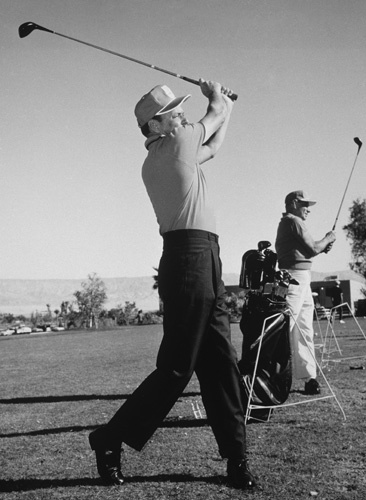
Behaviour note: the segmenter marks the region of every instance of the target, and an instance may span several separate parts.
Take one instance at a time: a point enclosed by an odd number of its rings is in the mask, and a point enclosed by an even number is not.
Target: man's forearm
[[[232,110],[232,106],[231,102],[228,102],[228,97],[219,94],[212,98],[214,99],[218,98],[220,101],[220,105],[223,106],[223,115],[224,117],[223,122],[219,128],[208,138],[201,148],[201,152],[199,156],[199,163],[203,163],[208,160],[214,157],[221,146],[225,138]]]
[[[327,234],[322,240],[316,241],[314,247],[315,255],[322,253],[328,249],[328,247],[330,247],[328,251],[329,251],[334,241],[334,239],[331,239]]]
[[[213,158],[216,154],[220,148],[224,140],[228,126],[230,115],[230,113],[228,113],[223,124],[202,146],[198,158],[199,163],[201,164]]]
[[[227,130],[229,121],[230,115],[227,115],[223,123],[219,129],[211,136],[205,144],[207,146],[216,151],[218,150],[222,143],[226,135]]]

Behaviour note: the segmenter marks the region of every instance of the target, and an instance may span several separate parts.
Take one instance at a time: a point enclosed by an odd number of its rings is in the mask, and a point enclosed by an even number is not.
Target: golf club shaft
[[[353,172],[355,167],[360,150],[362,146],[362,142],[357,138],[354,139],[354,140],[358,146],[358,150],[355,158],[351,172],[342,198],[337,214],[332,230],[334,232],[338,219],[343,203]]]
[[[181,79],[189,83],[200,86],[199,81],[176,73],[170,71],[148,63],[142,61],[120,53],[115,51],[110,50],[94,44],[54,31],[35,24],[34,25],[34,29],[39,29],[62,37],[85,45],[93,48],[122,58],[150,68],[170,75]],[[232,94],[228,96],[232,101],[237,100],[238,96],[237,94]],[[34,23],[24,23],[19,29],[19,33],[21,33],[22,27]],[[19,36],[23,37],[27,35],[23,34]]]

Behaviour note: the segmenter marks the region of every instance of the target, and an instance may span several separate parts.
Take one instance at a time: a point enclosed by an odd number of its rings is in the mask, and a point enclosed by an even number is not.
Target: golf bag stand
[[[256,421],[268,421],[275,406],[283,404],[287,400],[292,383],[291,352],[289,336],[289,316],[286,312],[286,305],[285,296],[289,284],[294,282],[288,273],[281,271],[276,271],[277,255],[267,248],[272,244],[266,241],[260,241],[257,250],[250,250],[243,255],[239,286],[246,290],[240,327],[243,337],[241,358],[239,362],[239,368],[242,375],[242,396],[247,422],[252,419]]]

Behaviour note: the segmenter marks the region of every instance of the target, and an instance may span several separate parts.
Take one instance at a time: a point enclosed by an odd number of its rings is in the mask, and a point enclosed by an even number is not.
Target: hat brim
[[[174,110],[174,109],[178,107],[186,101],[191,96],[190,94],[185,96],[175,98],[162,108],[160,111],[155,114],[157,115],[162,115]]]
[[[307,206],[312,206],[316,204],[316,201],[311,200],[304,198],[296,197],[298,198],[294,198],[294,200],[296,200],[302,203],[306,203],[309,205]]]

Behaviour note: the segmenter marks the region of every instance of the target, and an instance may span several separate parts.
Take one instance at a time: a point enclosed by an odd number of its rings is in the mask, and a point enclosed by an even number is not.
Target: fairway
[[[366,365],[366,341],[351,318],[347,318],[345,325],[334,327],[342,349],[353,359],[329,361],[324,366],[324,372],[347,416],[345,421],[334,398],[277,409],[268,423],[252,424],[247,427],[251,469],[258,476],[261,489],[250,495],[228,487],[225,482],[226,462],[221,460],[211,431],[207,424],[197,381],[194,377],[165,421],[142,452],[138,453],[126,447],[123,457],[122,468],[127,480],[123,488],[103,486],[98,477],[93,454],[88,446],[87,437],[91,430],[107,421],[139,383],[155,368],[155,359],[162,334],[162,325],[125,327],[106,331],[77,331],[0,337],[0,375],[1,397],[0,454],[1,458],[0,499],[105,499],[146,500],[177,499],[181,500],[254,498],[261,500],[286,500],[316,498],[323,500],[363,500],[366,496],[366,425],[365,421],[366,395]],[[302,384],[294,383],[289,402],[300,402],[305,399]],[[232,324],[233,343],[240,354],[241,336],[238,324]],[[317,344],[322,343],[318,324],[314,323]],[[361,328],[366,332],[366,319],[358,318]],[[327,324],[323,320],[319,325],[323,335]],[[320,379],[323,394],[327,393],[326,384]]]

